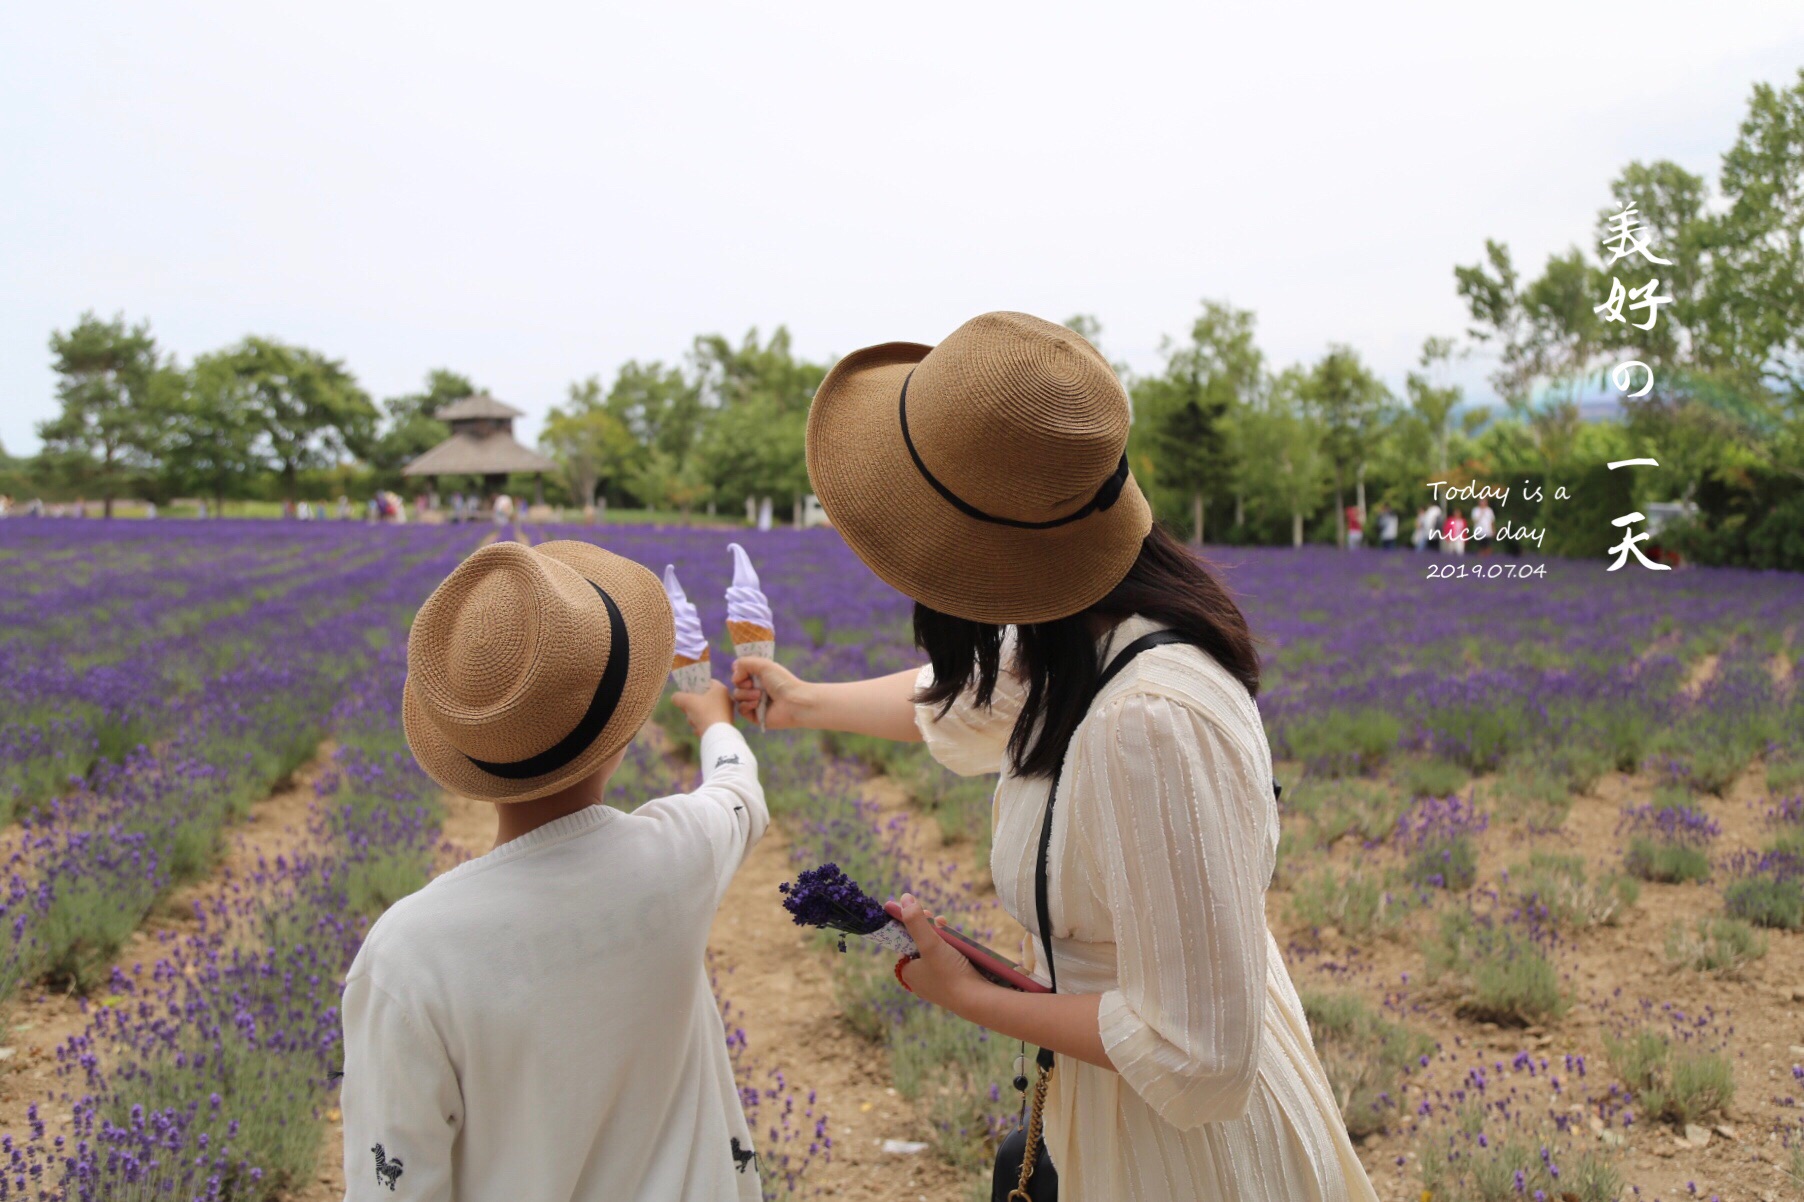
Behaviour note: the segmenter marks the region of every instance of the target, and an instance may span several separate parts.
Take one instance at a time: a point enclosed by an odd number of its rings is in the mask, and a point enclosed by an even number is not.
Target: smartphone
[[[1035,993],[1051,993],[1050,988],[1029,976],[1014,962],[950,927],[941,925],[935,928],[946,942],[965,956],[982,975],[993,983],[1024,992]]]

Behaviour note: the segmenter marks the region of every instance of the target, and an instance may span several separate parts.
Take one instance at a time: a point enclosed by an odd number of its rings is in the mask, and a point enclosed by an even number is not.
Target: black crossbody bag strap
[[[1035,873],[1036,918],[1041,944],[1045,951],[1047,972],[1053,992],[1057,992],[1056,968],[1051,946],[1052,932],[1049,898],[1049,859],[1053,811],[1065,757],[1069,749],[1069,739],[1055,768],[1039,839]],[[1193,641],[1175,630],[1159,630],[1144,635],[1127,645],[1102,671],[1086,705],[1086,712],[1109,683],[1138,655],[1154,647],[1179,643],[1195,645]],[[1050,1050],[1041,1048],[1036,1061],[1043,1068],[1050,1068],[1053,1058]],[[1281,795],[1281,787],[1274,782],[1274,797]]]

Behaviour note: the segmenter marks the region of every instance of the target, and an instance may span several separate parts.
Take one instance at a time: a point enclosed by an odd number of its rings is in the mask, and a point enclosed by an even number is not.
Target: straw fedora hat
[[[473,553],[443,581],[417,613],[410,633],[402,715],[406,740],[422,768],[436,783],[463,796],[495,802],[523,801],[547,795],[581,779],[627,745],[653,711],[671,664],[675,638],[673,614],[660,580],[644,567],[587,543],[554,540],[532,548],[512,541],[494,543]]]
[[[1127,467],[1129,400],[1113,369],[1085,339],[1067,328],[1025,314],[995,311],[970,320],[935,347],[899,341],[856,350],[835,364],[817,391],[808,419],[806,449],[809,474],[827,515],[861,559],[884,581],[936,610],[971,620],[1002,624],[1046,621],[1076,613],[1104,597],[1129,571],[1153,522],[1150,509]]]

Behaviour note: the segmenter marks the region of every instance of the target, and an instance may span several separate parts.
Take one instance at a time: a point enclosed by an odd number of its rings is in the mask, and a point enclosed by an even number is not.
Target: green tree
[[[44,444],[43,456],[79,487],[100,489],[106,517],[112,517],[115,498],[129,480],[154,465],[162,431],[155,418],[152,391],[168,384],[159,378],[167,371],[147,322],[128,327],[122,314],[104,322],[90,310],[68,332],[54,331],[49,341],[61,413],[37,427]]]
[[[769,496],[781,504],[791,504],[810,490],[805,463],[805,412],[784,409],[772,398],[761,396],[722,408],[713,413],[697,455],[716,497],[727,507],[741,506],[747,497]]]
[[[709,495],[710,486],[702,471],[701,459],[694,456],[681,460],[661,448],[653,447],[633,466],[627,485],[640,502],[650,508],[675,509],[687,515]]]
[[[737,507],[748,497],[767,497],[792,506],[809,491],[804,452],[806,416],[814,394],[826,373],[826,366],[795,357],[788,328],[779,325],[765,342],[754,328],[736,346],[717,333],[696,338],[691,357],[698,387],[708,411],[707,428],[699,450],[702,475],[721,504]]]
[[[1409,373],[1406,379],[1406,392],[1413,429],[1420,432],[1426,444],[1427,458],[1436,472],[1444,475],[1448,471],[1452,416],[1463,394],[1457,385],[1436,385],[1433,374],[1450,362],[1454,352],[1453,340],[1442,337],[1426,338],[1418,363],[1420,370]]]
[[[604,401],[607,409],[622,421],[647,452],[661,451],[678,463],[687,458],[701,430],[704,417],[700,388],[678,368],[655,361],[644,363],[630,360],[619,369]]]
[[[202,355],[187,372],[177,377],[177,386],[160,393],[160,417],[168,432],[162,448],[162,471],[171,491],[191,491],[213,499],[215,517],[228,497],[244,496],[262,466],[255,447],[257,435],[246,412],[236,366],[229,354]]]
[[[374,406],[342,363],[314,351],[252,336],[224,354],[235,379],[232,385],[248,426],[255,431],[259,451],[279,475],[285,497],[292,500],[300,470],[329,466],[342,454],[369,455],[378,417]]]
[[[1523,285],[1507,244],[1487,238],[1485,262],[1455,268],[1456,291],[1467,304],[1472,322],[1467,332],[1477,342],[1490,345],[1499,360],[1490,381],[1507,403],[1513,407],[1526,404],[1545,371],[1544,351],[1535,339],[1522,297]]]
[[[1142,444],[1151,458],[1156,486],[1182,494],[1189,500],[1191,539],[1200,545],[1204,536],[1208,492],[1225,480],[1228,463],[1228,418],[1235,408],[1254,401],[1264,377],[1264,357],[1254,342],[1254,314],[1221,302],[1204,301],[1202,314],[1193,322],[1187,342],[1164,341],[1165,369],[1158,375],[1134,381],[1131,391]]]
[[[1789,89],[1757,84],[1736,141],[1723,158],[1719,189],[1728,206],[1716,217],[1705,218],[1701,238],[1712,250],[1702,288],[1703,327],[1699,332],[1707,347],[1702,365],[1729,376],[1745,389],[1756,381],[1770,381],[1787,395],[1793,413],[1804,398],[1804,68]]]
[[[595,502],[598,488],[606,481],[622,476],[639,461],[641,449],[624,420],[608,408],[596,375],[569,386],[567,403],[551,410],[539,441],[559,466],[576,505],[585,507]]]
[[[826,366],[794,357],[791,335],[785,326],[779,325],[762,345],[756,328],[748,331],[737,348],[719,333],[696,337],[691,355],[699,388],[708,403],[722,407],[759,399],[770,401],[777,410],[805,413],[826,372]]]
[[[1353,348],[1334,344],[1302,381],[1299,393],[1306,415],[1320,425],[1321,449],[1327,459],[1334,498],[1337,545],[1346,546],[1345,492],[1349,484],[1357,489],[1359,509],[1364,512],[1364,476],[1368,462],[1390,416],[1392,399],[1382,382],[1366,368]]]
[[[1279,374],[1268,389],[1233,415],[1234,438],[1242,453],[1233,466],[1236,487],[1255,510],[1290,517],[1292,545],[1303,545],[1305,519],[1318,509],[1331,476],[1331,463],[1323,442],[1324,427],[1309,416],[1307,398],[1311,383],[1309,374],[1299,367],[1291,367]]]

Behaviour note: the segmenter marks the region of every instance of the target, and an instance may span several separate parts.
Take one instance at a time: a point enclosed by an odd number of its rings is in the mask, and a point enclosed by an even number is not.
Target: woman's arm
[[[919,742],[923,738],[916,723],[913,698],[919,669],[910,669],[881,677],[846,683],[805,683],[775,661],[759,657],[737,658],[733,668],[734,698],[740,715],[753,720],[760,697],[767,693],[771,701],[764,721],[770,729],[804,728],[860,734],[906,742]]]
[[[1108,1069],[1114,1070],[1101,1037],[1099,1020],[1100,994],[1031,994],[996,985],[979,975],[967,959],[937,935],[935,921],[912,895],[904,894],[900,900],[888,903],[885,910],[907,926],[921,957],[903,967],[902,977],[906,986],[920,997],[988,1030]]]
[[[1264,899],[1270,870],[1272,803],[1256,728],[1242,729],[1234,717],[1154,694],[1128,694],[1094,712],[1076,755],[1068,817],[1071,836],[1112,919],[1118,985],[1104,992],[1098,1013],[1102,1042],[1123,1080],[1166,1122],[1182,1130],[1243,1116],[1255,1084],[1263,1039],[1268,946]]]

